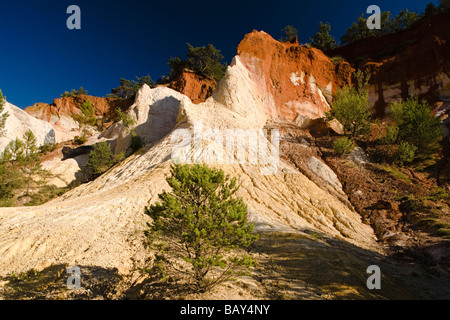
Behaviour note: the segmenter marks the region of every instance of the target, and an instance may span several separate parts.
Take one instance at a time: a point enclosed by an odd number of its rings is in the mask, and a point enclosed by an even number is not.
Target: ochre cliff
[[[312,119],[323,117],[325,111],[329,110],[329,103],[337,88],[349,83],[353,69],[345,62],[336,65],[324,54],[320,50],[299,45],[297,41],[282,43],[274,39],[268,34],[262,31],[254,31],[245,36],[238,47],[238,54],[243,64],[251,72],[251,77],[258,85],[261,91],[272,97],[272,102],[267,111],[270,118],[288,121],[294,121],[299,115]]]
[[[56,117],[60,117],[64,115],[71,116],[75,116],[79,114],[81,105],[88,100],[93,104],[96,116],[100,117],[104,115],[110,117],[114,115],[115,108],[119,107],[125,109],[133,102],[114,99],[115,98],[106,98],[87,95],[78,95],[73,97],[63,97],[55,99],[52,104],[41,103],[37,103],[32,106],[26,108],[25,111],[29,114],[37,118],[45,121],[52,122]]]
[[[381,37],[364,39],[328,52],[328,56],[341,56],[358,68],[369,69],[371,74],[371,80],[370,99],[372,104],[376,106],[378,115],[383,116],[387,105],[394,100],[404,99],[411,95],[416,95],[422,98],[426,98],[431,102],[444,102],[450,99],[450,12],[446,12],[421,21],[410,29],[398,32]]]
[[[176,79],[164,86],[166,86],[179,92],[185,95],[190,98],[193,103],[197,104],[203,102],[211,96],[217,85],[216,81],[210,78],[205,77],[194,72],[188,70],[184,70]]]

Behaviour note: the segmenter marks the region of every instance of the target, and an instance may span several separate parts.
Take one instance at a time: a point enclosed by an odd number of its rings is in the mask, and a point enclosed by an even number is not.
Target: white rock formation
[[[10,115],[7,119],[4,131],[4,135],[0,138],[0,151],[2,151],[10,141],[16,138],[22,139],[25,132],[31,130],[36,137],[38,147],[39,146],[48,143],[55,143],[55,131],[49,123],[35,118],[31,116],[21,109],[15,106],[10,103],[6,102],[3,110]]]

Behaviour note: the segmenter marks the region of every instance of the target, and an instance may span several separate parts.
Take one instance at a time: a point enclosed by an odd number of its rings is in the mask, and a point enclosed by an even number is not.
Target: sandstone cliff
[[[370,91],[370,99],[380,116],[384,115],[386,105],[393,101],[406,98],[410,95],[417,95],[422,98],[426,98],[431,102],[443,102],[447,105],[450,98],[450,35],[448,31],[450,27],[450,12],[446,12],[421,21],[409,30],[402,31],[378,38],[372,38],[361,40],[326,53],[330,56],[342,56],[348,61],[363,69],[370,69],[372,77],[372,85]]]
[[[37,103],[32,106],[25,108],[26,112],[36,118],[42,120],[49,122],[55,130],[56,134],[56,142],[60,142],[70,140],[76,135],[79,135],[79,125],[75,118],[80,112],[80,107],[85,101],[90,100],[94,107],[95,115],[99,118],[104,118],[105,124],[104,122],[105,128],[110,125],[115,114],[115,109],[120,107],[123,111],[127,109],[131,103],[128,101],[123,101],[111,98],[105,98],[86,95],[79,95],[72,97],[63,97],[55,99],[52,104],[41,103]]]
[[[10,103],[6,102],[4,109],[9,115],[6,121],[4,135],[0,137],[0,151],[1,153],[8,143],[16,138],[22,139],[24,134],[27,130],[31,130],[36,137],[36,141],[38,146],[48,143],[55,143],[55,131],[48,122],[37,119]]]
[[[193,103],[197,104],[203,102],[210,97],[217,86],[217,84],[215,80],[199,75],[194,72],[188,70],[184,70],[175,80],[164,86],[166,86],[175,90],[185,95],[190,98]]]

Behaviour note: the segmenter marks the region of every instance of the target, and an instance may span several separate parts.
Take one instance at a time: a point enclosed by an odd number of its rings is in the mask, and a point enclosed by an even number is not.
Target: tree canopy
[[[235,250],[246,248],[259,237],[253,233],[253,224],[249,224],[247,220],[247,206],[241,198],[234,197],[239,188],[236,178],[231,178],[220,169],[210,168],[205,165],[184,165],[178,164],[171,167],[171,176],[166,179],[173,192],[164,192],[159,195],[160,201],[148,207],[146,212],[152,219],[152,224],[148,223],[149,228],[146,233],[151,245],[159,250],[157,258],[161,268],[173,268],[189,275],[195,288],[199,290],[208,289],[217,284],[227,280],[232,276],[253,265],[253,259],[248,255]],[[183,261],[188,263],[189,268],[183,267]]]
[[[137,93],[141,87],[146,84],[151,88],[155,88],[156,84],[149,75],[141,77],[136,77],[136,80],[128,80],[124,78],[120,79],[120,84],[118,87],[111,89],[111,94],[108,95],[108,97],[119,99],[128,100],[134,99]]]
[[[283,35],[279,40],[281,42],[289,42],[293,40],[294,38],[298,37],[298,30],[292,26],[291,25],[287,25],[289,26],[284,27],[281,31]]]
[[[188,69],[202,75],[213,79],[218,82],[223,78],[228,64],[220,62],[225,58],[220,52],[220,51],[211,44],[199,47],[194,47],[187,42],[188,50],[185,61],[179,56],[175,58],[170,58],[168,62],[170,69],[168,79],[169,81],[175,79],[183,70]]]
[[[324,51],[330,50],[336,48],[337,44],[335,39],[329,33],[331,29],[331,25],[328,22],[324,24],[321,20],[319,23],[319,30],[314,36],[310,38],[310,41],[312,46],[321,50]]]
[[[74,97],[78,95],[87,95],[88,93],[89,92],[82,87],[81,86],[78,90],[72,89],[70,92],[66,91],[60,96],[63,97]]]
[[[358,20],[352,23],[352,26],[347,29],[345,34],[341,38],[342,44],[347,44],[359,40],[374,36],[379,36],[410,28],[414,23],[421,19],[422,16],[416,12],[406,9],[401,11],[397,16],[391,18],[391,12],[387,11],[381,12],[381,29],[369,29],[367,26],[367,20],[362,13]]]

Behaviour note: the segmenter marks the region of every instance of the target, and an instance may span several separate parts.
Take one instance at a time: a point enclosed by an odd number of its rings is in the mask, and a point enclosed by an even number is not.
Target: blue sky
[[[389,1],[385,0],[317,1],[252,0],[202,1],[175,1],[166,0],[148,1],[126,0],[115,1],[101,0],[70,0],[12,1],[0,0],[0,88],[11,103],[23,108],[38,102],[50,103],[64,92],[83,86],[91,95],[104,96],[119,84],[120,78],[134,79],[148,74],[155,80],[168,73],[167,59],[180,55],[184,57],[187,50],[186,42],[198,47],[210,43],[220,49],[228,64],[236,53],[237,46],[246,33],[256,30],[264,30],[278,40],[284,26],[291,25],[299,30],[299,42],[306,42],[317,30],[319,21],[328,22],[332,25],[331,33],[338,41],[353,21],[371,5],[376,4],[384,11],[390,11],[395,15],[405,8],[422,12],[430,0]],[[68,30],[65,22],[69,16],[66,12],[67,6],[75,4],[81,8],[81,30]],[[440,2],[433,0],[436,5]]]

